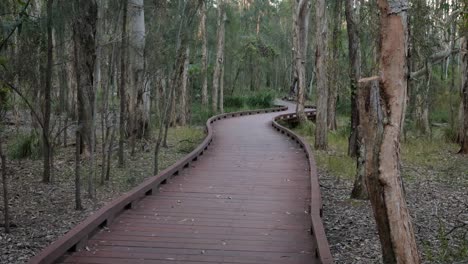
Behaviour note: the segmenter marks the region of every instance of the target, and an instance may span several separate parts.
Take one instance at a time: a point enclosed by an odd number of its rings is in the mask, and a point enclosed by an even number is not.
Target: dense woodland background
[[[468,57],[467,52],[468,8],[466,2],[457,0],[419,0],[401,1],[401,7],[395,12],[407,30],[395,32],[382,13],[387,4],[393,10],[392,1],[354,0],[163,0],[3,0],[0,4],[0,153],[2,168],[1,226],[6,234],[0,234],[1,263],[21,263],[104,204],[175,161],[195,147],[203,138],[204,122],[215,113],[272,107],[275,97],[298,101],[299,123],[291,125],[317,148],[316,157],[323,182],[327,231],[337,263],[393,263],[392,258],[399,254],[398,246],[385,244],[384,234],[379,230],[384,253],[382,259],[371,208],[379,215],[373,196],[376,190],[366,188],[366,178],[371,179],[370,158],[372,133],[381,133],[372,124],[392,119],[395,109],[378,110],[381,102],[392,101],[383,94],[392,89],[384,79],[389,56],[405,56],[401,69],[405,77],[389,80],[406,84],[395,98],[401,101],[401,111],[396,148],[395,186],[400,190],[402,176],[406,188],[395,192],[404,205],[406,193],[416,235],[416,243],[425,263],[464,263],[468,258],[468,173],[468,116]],[[317,117],[315,125],[304,120],[304,105],[317,105]],[[397,42],[400,54],[390,45],[397,35],[406,41]],[[414,234],[409,229],[408,244],[411,251]],[[342,216],[342,212],[350,212],[348,219]],[[393,253],[385,252],[386,247],[393,248]]]

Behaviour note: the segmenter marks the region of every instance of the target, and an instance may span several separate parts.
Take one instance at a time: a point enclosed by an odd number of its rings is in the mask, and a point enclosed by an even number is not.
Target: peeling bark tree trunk
[[[317,88],[317,114],[316,121],[315,144],[315,149],[327,149],[328,142],[327,137],[328,130],[327,121],[328,90],[327,85],[327,66],[326,62],[327,58],[327,20],[325,0],[317,0],[316,5],[316,41],[317,39],[316,55]]]
[[[202,86],[202,105],[206,108],[208,105],[208,80],[207,63],[208,65],[207,58],[207,46],[206,25],[207,11],[206,4],[206,0],[200,0],[201,7],[201,14],[199,30],[199,37],[201,38],[202,42],[202,55],[201,59],[202,63],[202,77],[203,81]]]
[[[357,99],[364,96],[360,93],[366,92],[358,86],[357,82],[360,78],[361,72],[361,55],[360,40],[357,25],[358,23],[360,3],[355,0],[345,0],[345,12],[347,23],[350,71],[351,103],[351,134],[349,139],[348,154],[356,157],[356,163],[357,169],[353,189],[351,193],[351,198],[356,199],[368,199],[368,194],[365,179],[364,159],[365,161],[363,142],[361,133],[362,126],[359,126],[360,112],[364,111],[364,109],[358,109]],[[358,150],[358,145],[360,146]]]
[[[366,147],[365,151],[366,155],[365,165],[368,191],[372,206],[382,247],[384,263],[420,263],[419,257],[412,225],[404,194],[400,172],[400,137],[406,99],[408,70],[407,59],[408,41],[407,14],[408,4],[407,0],[394,1],[378,0],[381,16],[381,28],[380,77],[361,80],[362,88],[370,86],[366,83],[379,81],[380,91],[380,103],[377,108],[377,113],[360,113],[364,133],[363,138]],[[371,102],[366,98],[360,98],[360,102],[367,99],[367,103],[361,104],[360,109],[372,111]]]
[[[463,117],[462,121],[459,126],[463,128],[461,131],[461,148],[459,152],[463,154],[468,154],[468,41],[465,36],[462,41],[462,54],[461,52],[462,60],[462,73],[461,71],[462,77],[462,93]]]
[[[79,0],[75,2],[76,19],[73,25],[73,30],[75,50],[75,67],[77,79],[78,91],[78,122],[80,125],[80,132],[79,132],[81,144],[84,146],[85,153],[91,155],[91,167],[93,166],[94,144],[95,100],[94,79],[96,56],[96,36],[97,14],[97,5],[95,1],[83,0]],[[90,173],[88,180],[88,191],[90,196],[94,198],[92,173]]]
[[[3,189],[4,213],[4,227],[5,233],[10,233],[10,225],[9,208],[9,204],[8,185],[7,172],[6,157],[3,152],[3,144],[1,136],[0,139],[0,155],[2,183]]]
[[[359,16],[360,2],[355,0],[345,0],[345,11],[347,23],[348,39],[348,46],[350,62],[350,77],[351,99],[351,131],[349,139],[348,151],[348,155],[356,158],[358,149],[358,135],[359,115],[356,100],[357,100],[356,96],[358,87],[357,83],[361,76],[361,48],[359,34],[357,26],[359,23]]]
[[[339,64],[339,58],[341,38],[342,12],[342,0],[336,0],[334,4],[333,16],[334,16],[332,41],[331,58],[328,66],[330,71]],[[336,112],[336,107],[338,95],[338,74],[333,74],[329,76],[329,92],[327,118],[328,125],[328,129],[334,131],[337,129]]]
[[[307,85],[306,76],[306,64],[307,52],[308,34],[310,11],[311,8],[309,0],[295,0],[294,17],[295,28],[294,29],[294,34],[295,36],[293,40],[294,50],[294,61],[297,79],[297,104],[296,111],[298,118],[299,122],[303,122],[307,121],[307,117],[305,114],[305,93]]]
[[[218,7],[218,19],[217,26],[218,24],[217,39],[217,51],[216,62],[214,71],[213,76],[212,99],[212,111],[215,112],[218,110],[219,104],[218,100],[219,92],[219,88],[221,80],[221,69],[224,63],[223,58],[224,60],[224,52],[225,32],[225,28],[226,14],[224,10],[224,4],[221,0]]]

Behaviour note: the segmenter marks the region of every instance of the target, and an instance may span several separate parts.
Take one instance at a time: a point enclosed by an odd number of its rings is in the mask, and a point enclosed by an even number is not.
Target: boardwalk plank
[[[310,182],[306,157],[300,148],[291,140],[272,129],[270,123],[272,119],[278,113],[247,116],[222,120],[214,123],[214,138],[210,147],[198,161],[190,164],[189,168],[172,178],[155,193],[142,200],[134,209],[126,211],[107,229],[99,232],[88,241],[87,250],[76,252],[61,260],[61,263],[118,264],[136,263],[147,264],[185,263],[190,264],[203,264],[212,263],[235,264],[283,263],[288,264],[314,264],[315,258],[311,252],[313,241],[309,233],[310,219],[308,212],[310,193]]]

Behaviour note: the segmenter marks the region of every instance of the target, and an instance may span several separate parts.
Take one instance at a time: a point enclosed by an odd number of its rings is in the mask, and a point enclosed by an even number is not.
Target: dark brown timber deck
[[[271,122],[278,112],[223,119],[213,124],[213,140],[207,151],[194,163],[164,184],[160,186],[158,191],[140,201],[132,210],[127,210],[117,217],[109,227],[101,230],[90,238],[85,249],[62,258],[58,263],[130,263],[150,264],[181,263],[193,264],[212,263],[238,263],[249,264],[259,263],[308,264],[319,263],[316,257],[314,241],[310,231],[311,225],[310,207],[311,185],[308,160],[300,146],[271,127]]]

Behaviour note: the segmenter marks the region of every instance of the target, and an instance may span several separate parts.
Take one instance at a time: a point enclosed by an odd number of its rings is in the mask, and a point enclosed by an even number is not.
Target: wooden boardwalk
[[[111,263],[115,264],[130,263],[148,264],[185,263],[189,264],[216,263],[233,263],[254,264],[258,263],[309,264],[316,263],[313,241],[310,231],[310,183],[307,160],[302,149],[294,142],[271,127],[271,121],[279,113],[270,113],[224,119],[213,124],[214,134],[213,141],[205,154],[189,167],[160,187],[158,192],[146,197],[137,204],[134,209],[125,211],[107,228],[101,230],[90,239],[85,249],[61,258],[59,263]]]

